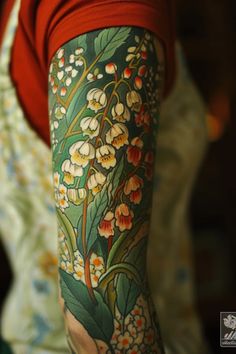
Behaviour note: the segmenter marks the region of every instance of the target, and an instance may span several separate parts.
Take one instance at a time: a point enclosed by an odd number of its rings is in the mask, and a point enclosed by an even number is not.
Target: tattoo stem
[[[112,81],[108,83],[104,86],[103,91],[104,91],[112,84],[114,84],[115,86],[116,82],[117,81]]]
[[[65,138],[68,138],[72,132],[74,127],[78,121],[78,120],[80,117],[84,112],[87,106],[86,104],[85,104],[82,109],[75,117],[70,125],[66,134],[65,133]]]
[[[116,199],[119,193],[120,193],[129,177],[131,177],[134,173],[135,175],[135,173],[140,166],[139,164],[136,168],[135,166],[135,169],[128,174],[127,178],[123,180],[123,181],[117,188],[114,195],[113,202],[111,207],[114,207],[114,205],[116,201]]]
[[[99,60],[102,55],[103,55],[103,50],[96,58],[90,66],[85,70],[75,86],[71,91],[67,99],[67,102],[64,103],[66,107],[67,108],[68,108],[70,104],[72,99],[73,99],[74,95],[87,75],[93,67]]]
[[[88,289],[89,294],[91,298],[94,302],[95,303],[97,303],[93,290],[91,281],[90,266],[90,252],[89,254],[85,256],[85,282]]]
[[[75,93],[78,89],[79,88],[81,83],[90,71],[99,60],[102,56],[106,50],[107,47],[110,42],[113,38],[107,43],[107,44],[104,49],[100,52],[92,63],[83,73],[81,77],[78,81],[74,88],[72,90],[69,95],[66,104],[65,102],[66,108],[68,108]]]
[[[113,236],[110,236],[108,239],[108,256],[110,252],[110,251],[112,247],[113,240]]]
[[[62,106],[64,107],[65,103],[62,99],[58,94],[58,92],[56,95],[57,99]]]
[[[103,119],[105,120],[110,124],[108,125],[113,126],[113,123],[108,119],[110,118],[106,117]]]
[[[88,197],[86,197],[84,201],[83,211],[82,230],[82,243],[84,255],[85,265],[85,282],[88,289],[89,294],[91,298],[94,302],[96,302],[96,298],[95,298],[93,290],[91,281],[90,266],[90,253],[87,254],[86,235],[86,215],[87,211]]]

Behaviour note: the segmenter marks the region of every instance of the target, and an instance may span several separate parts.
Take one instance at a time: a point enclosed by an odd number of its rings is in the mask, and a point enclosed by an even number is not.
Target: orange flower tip
[[[61,96],[65,96],[67,91],[66,88],[63,87],[60,92],[61,94]]]
[[[132,139],[131,144],[132,146],[136,146],[141,149],[143,148],[143,141],[138,137],[136,137]]]
[[[56,94],[58,87],[57,85],[54,85],[52,90],[54,94],[55,92]]]
[[[139,68],[138,73],[138,74],[140,77],[144,76],[147,70],[145,65],[143,65]]]
[[[105,67],[105,69],[106,73],[110,74],[114,74],[117,70],[117,67],[115,63],[108,63]]]
[[[64,65],[65,61],[65,58],[63,56],[60,60],[60,64],[63,65]]]
[[[123,77],[127,79],[129,79],[130,78],[132,74],[132,70],[131,69],[127,67],[127,69],[126,67],[123,73]]]
[[[149,164],[152,164],[154,160],[154,155],[152,151],[148,151],[145,156],[145,162]]]
[[[141,89],[143,84],[141,78],[140,77],[136,77],[135,80],[135,87],[140,90]]]
[[[141,58],[145,60],[147,59],[147,51],[141,51]]]

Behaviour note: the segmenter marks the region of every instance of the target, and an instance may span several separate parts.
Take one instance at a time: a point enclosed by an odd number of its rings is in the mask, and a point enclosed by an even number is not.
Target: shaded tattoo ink
[[[79,324],[83,326],[93,341],[98,353],[123,353],[127,354],[144,353],[164,353],[159,328],[149,293],[146,271],[146,249],[151,210],[153,169],[163,72],[163,64],[159,63],[155,49],[153,35],[141,28],[115,27],[85,34],[73,39],[57,51],[51,62],[49,73],[49,102],[55,197],[58,220],[59,240],[59,262],[60,284],[65,314],[69,312]],[[76,352],[76,335],[68,330],[68,340],[72,354]]]

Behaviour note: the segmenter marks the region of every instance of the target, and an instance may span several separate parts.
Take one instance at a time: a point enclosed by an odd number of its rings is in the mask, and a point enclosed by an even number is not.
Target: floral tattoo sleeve
[[[122,353],[127,354],[150,353],[164,353],[159,329],[149,292],[146,271],[146,246],[151,212],[153,167],[158,123],[160,94],[162,90],[163,63],[159,62],[153,35],[141,28],[121,27],[113,27],[84,34],[72,40],[58,50],[51,62],[49,76],[49,102],[55,197],[58,221],[60,290],[71,353],[79,353],[79,348],[90,348],[89,353]],[[82,344],[89,337],[88,344]]]

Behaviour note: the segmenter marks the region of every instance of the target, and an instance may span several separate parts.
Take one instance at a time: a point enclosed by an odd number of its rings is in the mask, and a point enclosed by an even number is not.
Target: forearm
[[[157,42],[151,34],[142,29],[125,27],[118,27],[89,33],[72,40],[57,52],[51,63],[49,79],[49,100],[51,123],[51,137],[53,152],[54,185],[59,229],[59,254],[61,301],[64,310],[71,351],[78,353],[162,353],[162,345],[148,289],[146,274],[146,246],[151,212],[153,165],[159,105],[161,93],[163,68],[161,45],[157,54],[155,47]]]

